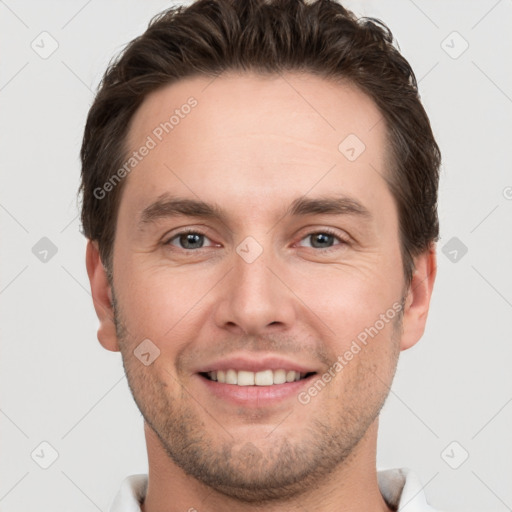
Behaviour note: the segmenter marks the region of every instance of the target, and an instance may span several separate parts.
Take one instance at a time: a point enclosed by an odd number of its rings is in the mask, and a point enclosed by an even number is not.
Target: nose
[[[217,297],[218,301],[215,316],[216,325],[235,334],[251,335],[256,336],[278,331],[283,332],[290,329],[296,318],[297,299],[287,281],[291,281],[285,263],[280,261],[266,249],[253,261],[244,257],[242,252],[233,254],[233,268],[228,274],[221,292]]]

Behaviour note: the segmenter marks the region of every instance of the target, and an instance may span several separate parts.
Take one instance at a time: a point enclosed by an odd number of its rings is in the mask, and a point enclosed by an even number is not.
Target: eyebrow
[[[175,197],[166,194],[162,196],[143,210],[140,216],[139,227],[143,228],[145,224],[150,224],[162,219],[183,216],[220,221],[227,224],[227,214],[217,205],[194,199]],[[301,197],[294,200],[288,208],[283,216],[330,215],[348,215],[371,219],[372,215],[369,210],[358,201],[346,196],[325,196],[314,198]]]

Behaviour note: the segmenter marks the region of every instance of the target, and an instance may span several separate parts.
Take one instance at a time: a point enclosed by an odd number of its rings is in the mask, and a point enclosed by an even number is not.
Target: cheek
[[[327,386],[326,398],[334,400],[350,400],[349,396],[369,398],[386,394],[393,377],[399,350],[399,321],[401,308],[399,287],[378,278],[377,274],[350,272],[346,271],[333,273],[328,278],[317,275],[317,281],[323,286],[311,286],[311,279],[297,293],[314,311],[321,321],[316,324],[322,331],[322,339],[331,360],[326,379],[333,378],[332,383]],[[394,281],[400,286],[400,279]]]
[[[325,380],[326,373],[334,376],[326,388],[326,400],[332,401],[336,410],[343,404],[343,414],[350,414],[351,410],[355,414],[362,409],[380,404],[387,395],[393,379],[399,354],[399,347],[398,336],[392,319],[379,330],[380,324],[373,324],[359,331],[357,335],[349,336],[345,340],[336,339],[335,358],[328,371],[321,375]]]
[[[155,341],[163,349],[163,340],[174,340],[171,345],[174,349],[179,350],[180,339],[185,341],[190,326],[201,310],[202,300],[218,279],[215,279],[216,273],[212,269],[201,272],[191,272],[176,268],[170,269],[163,266],[157,266],[149,267],[143,263],[138,263],[134,257],[133,262],[127,262],[119,266],[119,275],[123,276],[116,285],[116,295],[122,305],[123,319],[126,323],[132,337],[139,339],[148,338]]]
[[[377,264],[354,267],[338,267],[334,266],[316,269],[314,273],[305,271],[296,274],[292,281],[288,281],[296,294],[302,299],[305,305],[312,309],[325,324],[335,338],[346,341],[355,337],[364,329],[372,326],[385,314],[386,326],[389,320],[395,317],[396,310],[399,306],[401,294],[400,293],[401,275],[396,269],[391,273],[378,268]]]

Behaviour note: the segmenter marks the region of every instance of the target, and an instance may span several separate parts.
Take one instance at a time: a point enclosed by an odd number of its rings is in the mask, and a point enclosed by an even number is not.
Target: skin
[[[121,198],[113,254],[113,282],[109,282],[95,242],[88,241],[87,266],[96,311],[100,321],[98,339],[107,350],[121,351],[131,390],[144,417],[149,466],[149,484],[143,512],[196,510],[201,511],[390,511],[379,491],[375,468],[378,415],[391,386],[399,353],[415,344],[423,333],[436,272],[435,247],[416,257],[411,287],[406,287],[402,266],[396,205],[384,179],[387,147],[385,125],[373,101],[353,86],[295,72],[273,77],[230,73],[214,79],[196,76],[165,87],[148,96],[133,118],[127,142],[131,150],[137,149],[160,123],[193,96],[199,104],[130,172]],[[199,365],[238,353],[257,358],[270,354],[283,356],[323,375],[366,327],[372,326],[392,305],[403,303],[404,309],[361,349],[306,406],[294,396],[272,405],[245,408],[212,395],[197,372]],[[166,194],[218,204],[224,215],[223,220],[178,216],[140,223],[143,210]],[[346,196],[361,204],[370,215],[330,214],[285,215],[288,207],[299,197],[316,198],[334,194]],[[348,134],[356,134],[367,148],[355,161],[349,161],[337,148]],[[147,367],[132,353],[143,339],[151,339],[161,354]],[[256,240],[263,251],[251,264],[235,251],[247,236]],[[202,249],[189,248],[177,236],[186,227],[206,235]],[[336,235],[319,246],[314,235],[327,229]]]

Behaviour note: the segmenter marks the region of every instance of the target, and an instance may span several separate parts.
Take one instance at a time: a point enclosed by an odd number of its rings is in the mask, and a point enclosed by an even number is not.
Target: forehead
[[[177,144],[189,135],[187,128],[192,124],[197,136],[197,150],[211,142],[235,136],[242,130],[253,137],[264,137],[268,144],[272,136],[298,138],[313,145],[322,142],[317,146],[337,149],[340,137],[352,133],[372,145],[383,129],[382,117],[373,100],[348,81],[335,82],[306,73],[290,73],[278,75],[241,74],[229,72],[215,78],[203,76],[191,77],[163,87],[148,95],[133,117],[128,136],[129,147],[134,146],[150,133],[159,142],[169,142],[170,138]],[[200,134],[207,137],[198,141]],[[190,108],[191,103],[197,104]]]
[[[129,154],[144,146],[151,147],[128,176],[124,195],[132,207],[141,210],[154,198],[169,192],[219,201],[228,200],[230,205],[261,208],[262,203],[283,200],[288,194],[291,200],[312,190],[321,194],[330,193],[335,188],[347,195],[363,197],[368,203],[384,195],[390,197],[384,182],[386,141],[385,124],[375,103],[351,83],[337,83],[309,74],[289,73],[281,75],[236,74],[230,73],[214,78],[201,76],[185,79],[162,88],[148,95],[132,119],[127,140]]]

